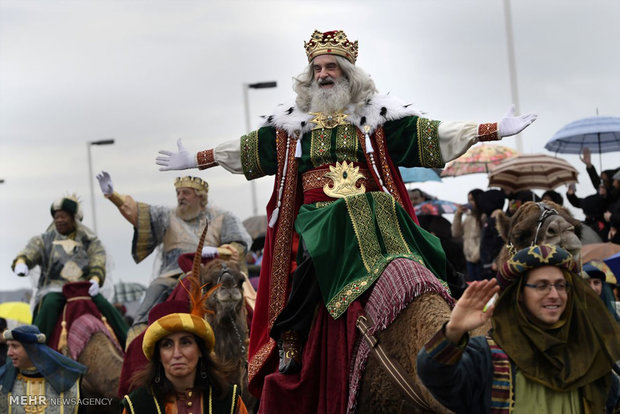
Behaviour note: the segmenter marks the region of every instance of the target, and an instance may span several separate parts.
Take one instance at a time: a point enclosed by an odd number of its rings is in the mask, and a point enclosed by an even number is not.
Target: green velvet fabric
[[[321,292],[329,312],[336,319],[347,309],[348,305],[371,286],[391,260],[398,257],[405,257],[422,264],[428,268],[441,279],[445,279],[445,256],[438,238],[417,226],[403,208],[390,195],[380,192],[371,192],[344,198],[325,205],[321,203],[302,205],[295,224],[295,229],[303,240],[313,260]]]

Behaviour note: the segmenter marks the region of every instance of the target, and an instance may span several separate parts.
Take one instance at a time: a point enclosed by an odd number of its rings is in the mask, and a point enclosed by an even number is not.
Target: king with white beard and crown
[[[344,356],[350,354],[353,341],[343,341],[363,309],[366,294],[392,261],[401,261],[450,302],[446,279],[446,259],[439,240],[419,227],[397,167],[439,167],[462,154],[474,143],[496,140],[519,133],[537,118],[534,114],[514,116],[512,110],[498,122],[487,123],[439,121],[426,118],[410,106],[391,96],[379,94],[371,78],[355,64],[358,53],[358,42],[349,41],[344,31],[314,32],[305,47],[309,65],[295,80],[296,101],[279,106],[259,129],[237,139],[197,153],[189,151],[178,141],[178,151],[161,151],[157,161],[161,170],[206,169],[218,165],[233,173],[245,175],[248,180],[275,174],[275,185],[267,209],[269,223],[249,347],[249,387],[261,400],[261,412],[285,412],[283,392],[295,402],[295,391],[318,395],[322,384],[330,383],[328,388],[346,393],[350,361]],[[308,412],[322,411],[318,406],[308,407]]]

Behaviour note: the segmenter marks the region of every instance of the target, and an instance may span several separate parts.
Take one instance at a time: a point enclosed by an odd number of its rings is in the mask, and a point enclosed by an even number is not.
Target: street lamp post
[[[518,89],[516,67],[516,59],[515,55],[513,33],[511,9],[510,0],[504,0],[504,10],[506,30],[506,36],[508,56],[509,75],[512,101],[515,106],[515,115],[521,115],[520,108]],[[523,152],[523,148],[521,135],[520,133],[515,136],[517,150],[519,153]]]
[[[91,149],[91,145],[110,145],[114,144],[115,140],[113,139],[103,139],[105,140],[89,141],[87,143],[88,167],[89,169],[89,178],[91,201],[92,209],[93,229],[94,233],[97,233],[96,217],[95,206],[95,202],[93,182],[92,162]]]
[[[262,82],[249,84],[244,82],[243,86],[244,106],[245,113],[246,133],[251,132],[250,117],[248,90],[251,89],[259,89],[274,88],[278,85],[276,81],[270,81],[268,82]],[[253,211],[254,216],[258,215],[257,195],[256,184],[254,180],[250,182],[251,186],[251,190]]]

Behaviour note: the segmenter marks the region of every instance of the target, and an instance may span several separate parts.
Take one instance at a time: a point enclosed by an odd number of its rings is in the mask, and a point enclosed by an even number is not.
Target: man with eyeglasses
[[[520,412],[543,413],[615,413],[619,405],[618,379],[612,372],[615,362],[620,359],[620,329],[600,300],[582,277],[578,266],[569,253],[560,247],[548,245],[534,245],[517,252],[501,268],[497,279],[474,282],[468,287],[453,309],[449,320],[418,354],[417,363],[419,377],[435,397],[448,408],[458,413]],[[482,327],[490,318],[493,328],[486,336],[469,337],[469,331]],[[494,306],[488,304],[495,294],[499,295]]]

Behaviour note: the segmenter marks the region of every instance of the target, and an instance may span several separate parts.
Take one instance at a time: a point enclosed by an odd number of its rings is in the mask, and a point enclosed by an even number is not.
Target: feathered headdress
[[[142,346],[143,352],[148,360],[152,359],[156,343],[161,339],[175,332],[189,332],[194,334],[204,340],[207,351],[212,352],[215,341],[213,331],[209,323],[203,318],[206,313],[214,314],[213,310],[207,309],[205,305],[208,297],[220,286],[218,285],[213,287],[203,295],[202,290],[205,285],[201,285],[200,280],[200,270],[201,254],[208,227],[207,223],[201,236],[194,259],[191,273],[188,273],[185,279],[189,280],[189,289],[182,282],[181,285],[188,293],[190,302],[190,313],[184,313],[181,312],[171,313],[161,317],[150,324],[145,333]],[[158,306],[166,306],[169,302],[165,302],[153,308],[152,313]]]

